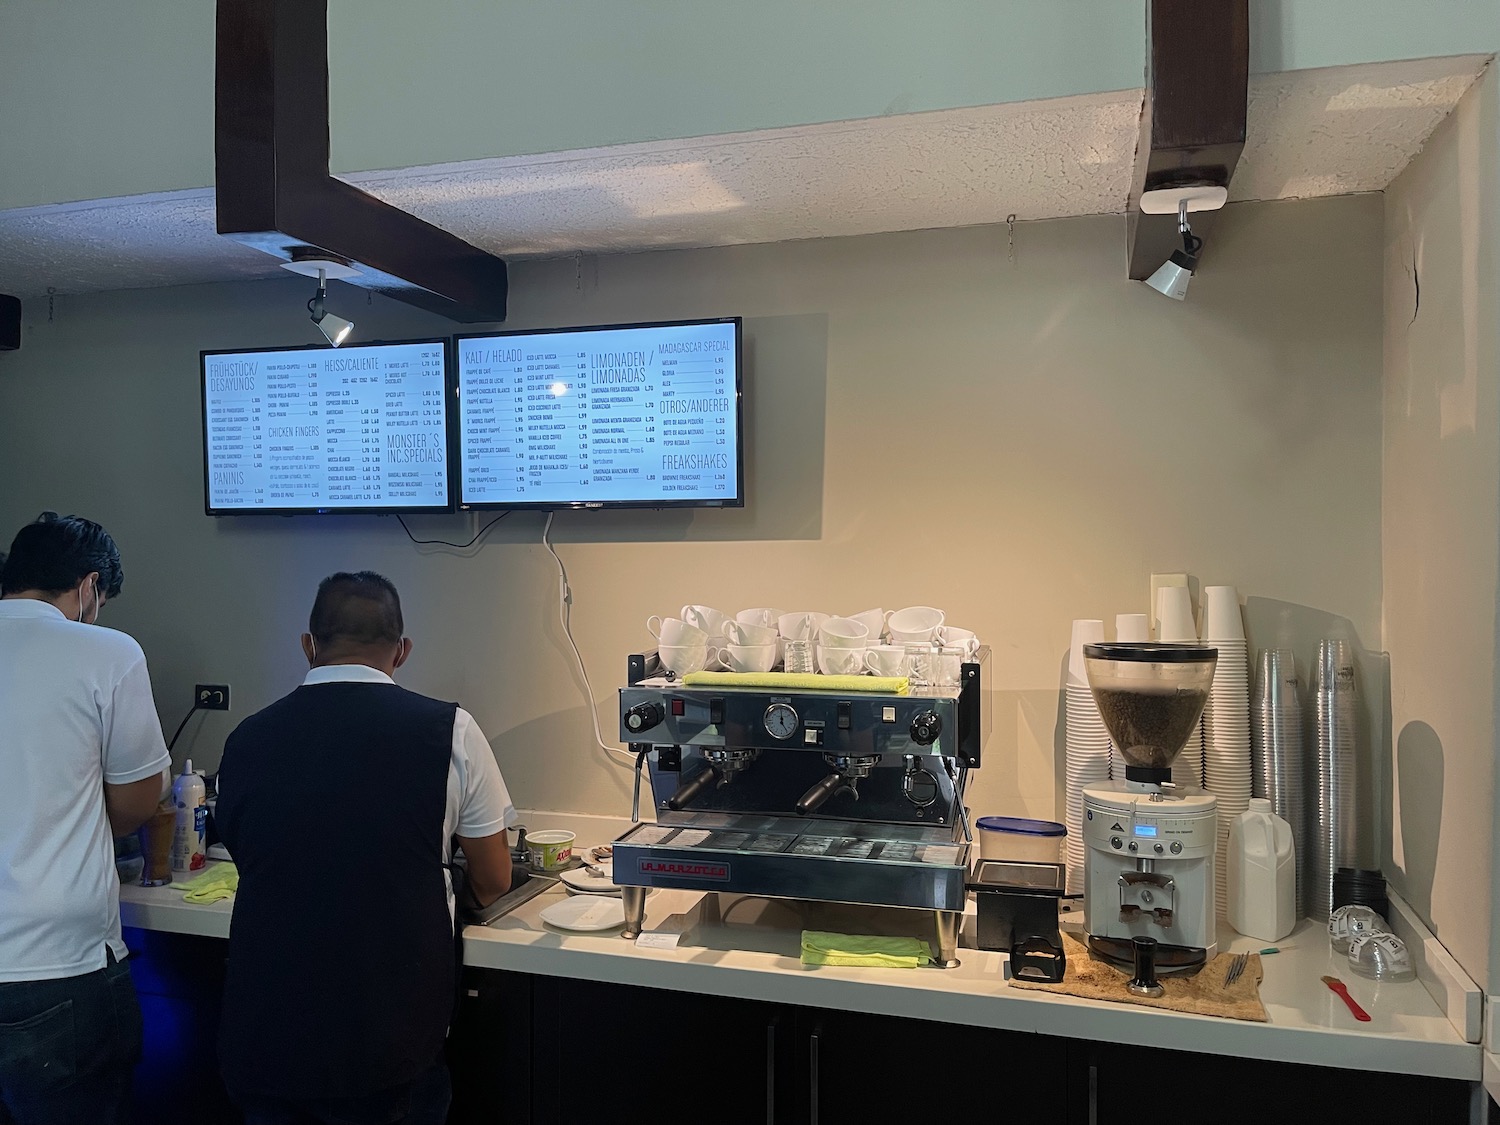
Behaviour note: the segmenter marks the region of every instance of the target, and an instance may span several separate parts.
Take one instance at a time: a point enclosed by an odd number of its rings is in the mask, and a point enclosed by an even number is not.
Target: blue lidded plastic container
[[[1063,863],[1063,846],[1067,831],[1066,825],[1056,822],[1015,817],[990,816],[978,818],[977,824],[980,834],[980,858],[1045,863]]]

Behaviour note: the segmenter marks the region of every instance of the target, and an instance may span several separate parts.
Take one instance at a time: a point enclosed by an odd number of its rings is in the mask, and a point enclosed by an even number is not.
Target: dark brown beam
[[[1180,245],[1176,216],[1143,215],[1138,207],[1142,192],[1194,181],[1228,187],[1245,142],[1249,47],[1248,0],[1148,0],[1148,71],[1128,214],[1129,277],[1144,280]],[[1198,212],[1191,218],[1194,233],[1201,236],[1211,225],[1211,212]]]
[[[330,175],[327,33],[327,0],[218,0],[216,52],[216,203],[218,233],[285,260],[309,248],[348,260],[362,272],[347,281],[464,323],[504,321],[509,283],[504,261]]]
[[[21,303],[18,297],[0,294],[0,351],[18,350],[21,345]]]

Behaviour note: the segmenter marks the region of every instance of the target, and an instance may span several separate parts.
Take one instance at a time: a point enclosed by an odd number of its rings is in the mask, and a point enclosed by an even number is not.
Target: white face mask
[[[96,623],[100,606],[97,579],[91,584],[93,595],[93,609],[89,623]],[[83,602],[83,595],[80,591],[78,599],[78,616],[77,620],[80,624],[84,621]]]

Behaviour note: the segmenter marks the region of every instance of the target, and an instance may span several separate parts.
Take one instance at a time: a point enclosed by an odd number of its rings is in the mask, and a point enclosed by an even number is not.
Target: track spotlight
[[[326,311],[324,304],[326,296],[326,281],[329,276],[345,278],[354,276],[359,272],[343,260],[309,253],[294,254],[293,260],[282,264],[284,268],[305,276],[316,276],[318,285],[315,295],[306,303],[310,318],[332,346],[337,347],[346,341],[355,326],[353,322]]]
[[[1146,279],[1145,283],[1154,290],[1174,300],[1185,300],[1189,283],[1196,269],[1203,240],[1192,234],[1188,217],[1190,211],[1222,208],[1228,192],[1224,187],[1206,185],[1185,187],[1160,189],[1145,193],[1141,200],[1141,210],[1148,214],[1169,214],[1175,208],[1179,222],[1179,232],[1183,240],[1182,248],[1173,251],[1169,259]]]

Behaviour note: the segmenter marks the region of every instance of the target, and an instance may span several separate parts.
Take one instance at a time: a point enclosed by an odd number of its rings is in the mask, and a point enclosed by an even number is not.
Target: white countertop
[[[1265,957],[1261,996],[1271,1020],[1265,1024],[1177,1013],[1014,988],[1004,979],[1003,954],[962,948],[957,969],[887,970],[801,966],[799,955],[802,928],[861,933],[926,935],[927,913],[723,896],[717,913],[701,892],[659,890],[647,899],[647,930],[675,930],[682,934],[677,949],[642,949],[613,932],[565,933],[540,921],[539,912],[567,892],[559,885],[485,927],[470,926],[465,933],[465,963],[470,966],[905,1017],[1111,1042],[1365,1070],[1418,1074],[1475,1081],[1482,1079],[1482,1048],[1464,1041],[1420,982],[1378,983],[1352,974],[1344,958],[1332,952],[1322,926],[1306,921],[1278,945],[1284,952]],[[231,900],[200,907],[183,903],[180,887],[122,888],[121,911],[123,925],[202,936],[228,937]],[[1340,976],[1373,1020],[1361,1025],[1319,978],[1324,973]],[[1221,950],[1256,950],[1266,944],[1222,929]],[[370,922],[350,920],[351,941]]]

